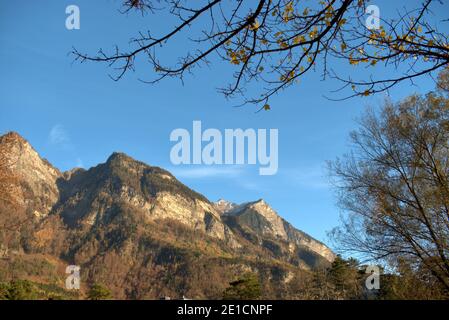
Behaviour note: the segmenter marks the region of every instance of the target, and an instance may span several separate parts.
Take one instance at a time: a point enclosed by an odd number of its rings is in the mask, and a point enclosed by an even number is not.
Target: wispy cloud
[[[302,167],[294,168],[282,170],[281,171],[284,177],[289,181],[299,186],[299,187],[315,189],[328,189],[330,186],[325,168],[322,166],[304,166]]]
[[[175,167],[168,168],[169,171],[179,179],[204,180],[213,179],[217,181],[222,181],[226,180],[232,183],[236,188],[240,188],[249,191],[254,191],[258,192],[265,191],[269,189],[267,185],[259,181],[260,177],[257,173],[257,169],[251,168],[247,166],[243,165],[222,166],[218,165],[214,166],[193,166]]]
[[[50,144],[59,148],[67,152],[68,152],[74,156],[74,166],[77,167],[84,168],[84,164],[81,158],[77,154],[76,149],[71,141],[70,137],[68,132],[62,124],[56,124],[51,127],[48,136],[48,140]]]
[[[195,166],[191,166],[186,168],[187,167],[181,168],[175,167],[170,170],[176,177],[183,178],[199,179],[223,177],[232,178],[238,177],[243,171],[242,167],[238,166],[227,167],[211,166],[203,166],[199,167]]]
[[[248,166],[222,166],[218,165],[212,166],[207,166],[188,165],[184,166],[175,166],[167,169],[178,178],[183,179],[224,179],[233,180],[235,184],[246,190],[255,191],[268,190],[270,185],[263,177],[254,174]],[[271,177],[271,179],[279,179],[286,185],[307,189],[323,190],[330,189],[330,185],[325,166],[315,165],[303,166],[291,168],[281,168],[276,176]]]
[[[51,129],[49,133],[49,141],[51,144],[60,145],[65,145],[67,146],[70,142],[70,140],[66,131],[64,127],[60,124],[55,124]]]

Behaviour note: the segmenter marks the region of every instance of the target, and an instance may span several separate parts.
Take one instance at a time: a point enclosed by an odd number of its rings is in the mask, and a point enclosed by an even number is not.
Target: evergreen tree
[[[228,300],[255,300],[261,298],[261,288],[257,274],[246,274],[241,278],[235,281],[231,282],[228,288],[224,291],[223,295],[223,299]]]
[[[88,293],[88,299],[91,300],[107,300],[112,298],[112,296],[111,292],[108,288],[101,284],[95,283],[90,289]]]
[[[357,260],[351,258],[347,260],[340,257],[342,256],[337,256],[333,262],[329,270],[329,281],[331,282],[335,289],[336,298],[345,299],[352,299],[360,297],[361,290],[361,282],[358,264]]]

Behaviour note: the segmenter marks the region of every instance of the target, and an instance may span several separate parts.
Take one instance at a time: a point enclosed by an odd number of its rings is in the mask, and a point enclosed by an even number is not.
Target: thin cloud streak
[[[302,188],[317,189],[329,189],[331,186],[328,180],[327,174],[322,166],[313,166],[309,167],[305,166],[301,167],[283,170],[281,174],[289,181],[294,184]]]
[[[224,177],[229,178],[233,178],[237,177],[242,174],[243,171],[241,167],[228,167],[206,166],[200,166],[202,167],[182,168],[173,168],[170,170],[176,177],[183,178],[198,179],[211,178]]]
[[[70,141],[70,140],[66,131],[64,127],[60,124],[55,124],[51,129],[49,133],[49,141],[51,144],[58,145],[68,145]]]

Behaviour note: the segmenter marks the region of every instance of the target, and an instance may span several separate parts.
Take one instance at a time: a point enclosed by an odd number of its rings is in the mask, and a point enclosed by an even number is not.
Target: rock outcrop
[[[57,202],[59,198],[59,190],[56,182],[62,177],[61,172],[55,168],[46,160],[41,158],[39,155],[27,141],[14,131],[0,137],[0,143],[2,155],[4,162],[0,169],[0,175],[10,177],[9,187],[2,188],[2,192],[7,193],[10,199],[14,199],[16,205],[27,210],[32,212],[36,217],[43,217],[49,214],[52,208]]]
[[[286,244],[290,252],[296,252],[300,257],[304,254],[304,250],[318,255],[326,260],[331,261],[335,258],[335,254],[326,246],[322,243],[314,239],[305,233],[295,228],[289,223],[279,216],[263,199],[238,205],[233,205],[229,210],[222,213],[222,217],[229,225],[236,226],[240,229],[261,239],[278,241]]]

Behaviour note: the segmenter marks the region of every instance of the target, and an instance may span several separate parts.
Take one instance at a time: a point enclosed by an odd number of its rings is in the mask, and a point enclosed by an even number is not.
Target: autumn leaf
[[[259,21],[258,23],[257,19],[255,19],[255,22],[251,25],[249,29],[253,31],[258,29],[260,26]]]

